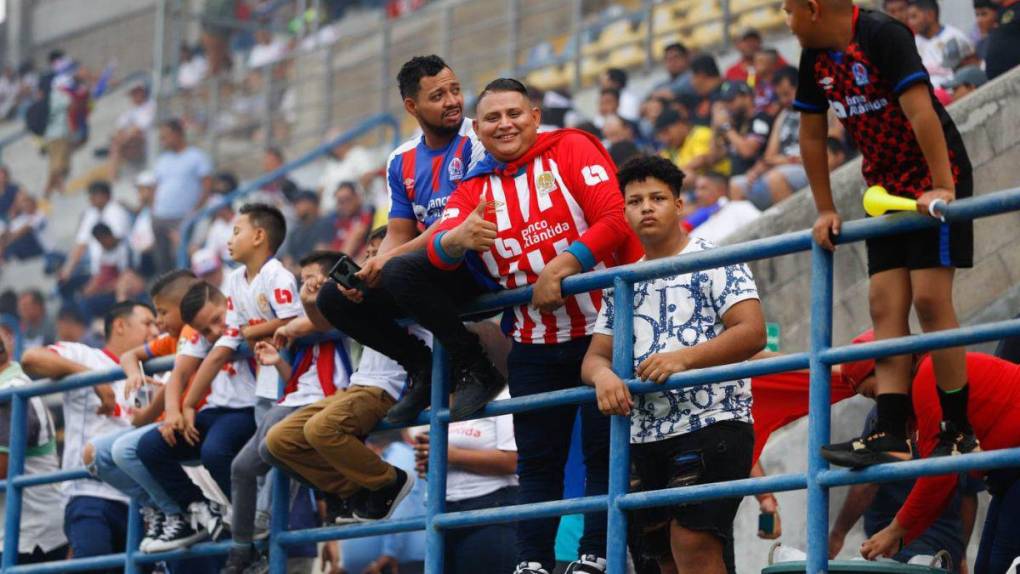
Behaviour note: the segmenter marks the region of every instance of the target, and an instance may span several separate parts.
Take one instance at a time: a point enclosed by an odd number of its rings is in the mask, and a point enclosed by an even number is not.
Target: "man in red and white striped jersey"
[[[487,152],[452,195],[427,249],[430,262],[438,269],[453,270],[464,264],[477,269],[506,288],[533,286],[532,302],[513,308],[513,348],[508,360],[510,393],[516,396],[580,386],[580,367],[602,302],[599,292],[562,296],[561,279],[577,273],[635,261],[642,256],[641,246],[624,217],[624,207],[611,158],[596,138],[575,129],[538,134],[541,113],[530,105],[525,86],[514,79],[496,79],[478,96],[475,130]],[[562,496],[563,472],[578,407],[566,406],[513,415],[519,450],[520,502],[527,503],[558,499]],[[602,416],[593,403],[580,407],[586,472],[586,495],[604,494],[607,487],[609,418]],[[559,519],[553,518],[520,522],[518,532],[518,574],[550,573],[555,565],[553,544]],[[606,514],[595,513],[586,517],[578,558],[566,571],[575,573],[604,572]],[[428,304],[411,286],[393,293],[400,305],[411,312]],[[445,345],[442,331],[432,330]]]

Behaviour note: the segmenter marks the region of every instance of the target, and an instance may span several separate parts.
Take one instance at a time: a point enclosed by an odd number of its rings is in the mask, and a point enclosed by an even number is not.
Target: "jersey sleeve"
[[[559,168],[561,176],[582,209],[588,228],[567,250],[578,259],[582,266],[582,272],[590,270],[600,262],[614,263],[621,248],[631,240],[636,241],[636,236],[624,217],[624,203],[612,161],[605,150],[597,148],[598,144],[581,135],[572,134],[559,143],[557,151],[562,164]]]
[[[876,32],[877,36],[871,44],[869,57],[878,69],[881,75],[896,96],[915,84],[929,81],[929,75],[919,54],[913,34],[905,25],[897,21],[892,21],[880,26]]]
[[[602,305],[598,315],[594,329],[594,333],[612,336],[614,325],[614,296],[612,288],[603,289],[602,296]]]
[[[234,288],[234,282],[229,279],[224,293],[227,299],[226,305],[227,309],[225,323],[226,321],[226,327],[223,333],[213,346],[218,347],[225,347],[236,351],[240,346],[243,341],[241,334],[241,329],[244,324],[243,319],[238,311],[235,303],[237,295]]]
[[[387,184],[390,199],[389,218],[395,218],[416,220],[412,205],[403,182],[402,172],[403,158],[402,154],[394,152],[390,157],[387,163]]]
[[[156,339],[156,340],[146,343],[145,348],[147,354],[150,358],[166,356],[175,354],[177,349],[177,340],[173,337],[169,335],[163,335]]]
[[[814,74],[815,52],[811,50],[804,50],[801,55],[798,85],[793,106],[796,111],[811,113],[824,113],[828,108],[828,101],[818,84]]]
[[[518,451],[515,439],[513,423],[513,417],[510,415],[504,415],[495,418],[496,441],[496,448],[501,451],[514,452]]]
[[[187,338],[180,343],[178,347],[178,354],[199,359],[204,359],[209,352],[210,346],[206,339],[196,331],[192,331]]]
[[[273,293],[269,294],[270,304],[276,317],[282,319],[287,319],[304,315],[304,310],[299,297],[295,278],[293,274],[281,265],[273,277],[272,286]]]

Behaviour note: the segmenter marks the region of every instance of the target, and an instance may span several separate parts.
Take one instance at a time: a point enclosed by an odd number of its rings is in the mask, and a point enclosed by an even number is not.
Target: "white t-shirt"
[[[118,401],[119,413],[111,416],[95,414],[101,403],[92,386],[65,392],[63,397],[64,445],[62,469],[67,471],[84,467],[82,459],[85,445],[89,440],[132,428],[131,419],[134,406],[125,403],[123,389],[125,380],[109,383]],[[64,358],[85,366],[94,371],[104,371],[119,367],[119,359],[107,350],[96,349],[79,343],[59,342],[47,348]],[[63,483],[63,493],[69,498],[76,496],[90,496],[127,503],[129,498],[116,489],[97,480],[82,479]]]
[[[723,205],[717,212],[713,214],[703,223],[690,232],[690,237],[702,239],[716,245],[732,233],[760,217],[761,213],[751,202],[742,200],[738,201],[730,201],[722,197],[719,202]]]
[[[383,388],[394,400],[399,400],[407,381],[407,373],[396,361],[369,347],[365,346],[357,370],[350,376],[350,385],[354,385]],[[432,344],[432,334],[428,331],[415,324],[407,328],[411,334],[422,340],[431,348]]]
[[[319,362],[329,360],[321,356],[322,344],[316,344],[310,350],[312,357],[311,363],[308,369],[297,378],[297,389],[285,396],[279,404],[286,407],[295,407],[308,405],[323,399],[325,395],[317,366]],[[342,353],[345,357],[347,352],[342,341],[336,341],[332,359],[332,381],[334,389],[341,390],[348,386],[350,376],[348,372],[349,359],[345,360],[340,357]]]
[[[255,277],[249,282],[246,276],[246,269],[243,265],[230,272],[225,281],[227,300],[227,330],[214,345],[236,350],[244,339],[240,333],[240,328],[276,319],[286,319],[305,315],[299,298],[296,280],[292,272],[286,269],[279,260],[272,258],[266,262]],[[256,396],[276,400],[279,395],[279,376],[275,368],[257,368]]]
[[[336,209],[335,192],[340,184],[346,181],[357,182],[365,174],[379,168],[382,164],[378,157],[369,150],[361,146],[355,146],[348,151],[342,160],[332,159],[324,168],[319,180],[319,187],[321,188],[320,213],[328,213]]]
[[[177,81],[180,88],[186,90],[192,89],[198,86],[205,77],[208,69],[208,64],[206,58],[199,56],[193,56],[190,61],[181,63],[178,69]]]
[[[930,39],[915,33],[915,43],[924,65],[928,72],[934,87],[942,87],[954,76],[954,70],[962,60],[975,53],[975,49],[970,39],[960,30],[950,25],[943,25],[940,31]]]
[[[512,415],[501,416],[454,422],[449,425],[449,446],[470,450],[496,450],[516,452],[517,448],[515,440]],[[519,483],[516,474],[495,476],[477,474],[461,470],[454,466],[449,466],[447,482],[447,501],[460,501],[479,497],[509,486],[515,486]],[[496,399],[501,400],[510,398],[509,390],[505,389]]]
[[[26,227],[31,228],[30,234],[34,236],[41,247],[48,252],[53,249],[52,244],[46,232],[48,220],[45,214],[40,211],[33,213],[23,213],[16,216],[7,224],[7,230],[12,234],[16,233]],[[2,222],[0,222],[0,230],[2,230]]]
[[[211,383],[210,392],[202,409],[215,407],[230,408],[246,408],[254,406],[255,400],[255,379],[254,370],[255,364],[253,359],[247,358],[226,363]],[[180,342],[176,352],[181,355],[202,359],[207,356],[212,347],[204,337],[195,332],[191,338]]]
[[[154,123],[156,109],[154,100],[150,98],[140,105],[136,105],[119,115],[116,121],[116,129],[123,129],[131,127],[137,128],[138,130],[145,131],[152,127]]]
[[[287,43],[280,39],[274,39],[268,44],[257,44],[253,46],[249,54],[248,63],[248,67],[252,69],[256,69],[269,64],[274,63],[284,58],[287,54]]]
[[[722,317],[736,303],[750,299],[759,299],[755,284],[748,266],[741,264],[661,278],[635,284],[634,307],[634,363],[635,367],[651,355],[695,346],[718,336],[724,329]],[[695,431],[714,423],[729,420],[752,422],[750,379],[732,381],[636,396],[631,422],[631,443],[654,442]],[[612,336],[614,308],[611,288],[604,291],[603,305],[595,329],[596,333]],[[680,254],[688,254],[713,248],[709,242],[692,238]]]
[[[118,202],[111,200],[101,211],[90,206],[83,215],[74,242],[79,245],[85,244],[90,258],[90,267],[93,275],[98,272],[100,259],[104,255],[102,246],[92,235],[92,230],[100,222],[105,223],[111,230],[115,238],[124,239],[132,227],[132,217],[130,212]]]

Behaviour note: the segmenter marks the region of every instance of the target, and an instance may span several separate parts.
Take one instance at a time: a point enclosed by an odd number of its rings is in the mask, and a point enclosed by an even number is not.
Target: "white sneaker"
[[[579,559],[569,564],[564,574],[605,574],[607,565],[606,560],[594,555],[582,555]]]
[[[516,566],[514,574],[549,574],[548,571],[543,568],[540,563],[534,562],[522,562]]]
[[[164,516],[159,510],[149,507],[142,507],[141,512],[143,518],[144,530],[144,534],[139,546],[139,551],[146,552],[147,547],[154,541],[158,539],[162,532]]]
[[[197,542],[208,538],[208,533],[203,529],[196,531],[182,515],[168,515],[164,520],[162,532],[159,538],[147,545],[144,552],[149,553],[164,552],[187,547]]]

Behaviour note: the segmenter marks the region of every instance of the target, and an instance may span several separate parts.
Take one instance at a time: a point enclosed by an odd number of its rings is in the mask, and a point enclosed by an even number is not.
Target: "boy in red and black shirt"
[[[973,194],[972,168],[958,130],[936,98],[909,28],[886,15],[854,6],[851,0],[785,0],[784,7],[790,27],[804,48],[800,64],[801,79],[793,108],[802,112],[800,139],[803,161],[820,216],[814,226],[814,240],[827,249],[834,250],[833,237],[839,234],[841,221],[832,198],[827,161],[827,110],[830,106],[853,138],[863,157],[863,174],[868,185],[882,185],[892,194],[916,199],[918,211],[925,214],[936,201],[946,202]],[[957,328],[951,288],[955,269],[973,266],[973,230],[971,222],[952,222],[925,230],[867,240],[870,281],[870,308],[877,340],[909,335],[908,318],[912,303],[925,332]],[[911,458],[905,427],[910,411],[911,359],[909,355],[878,361],[878,419],[875,433],[861,439],[822,448],[824,457],[835,464],[856,467]],[[939,445],[932,452],[933,456],[970,452],[979,448],[967,418],[966,351],[961,347],[933,352],[943,418]]]

